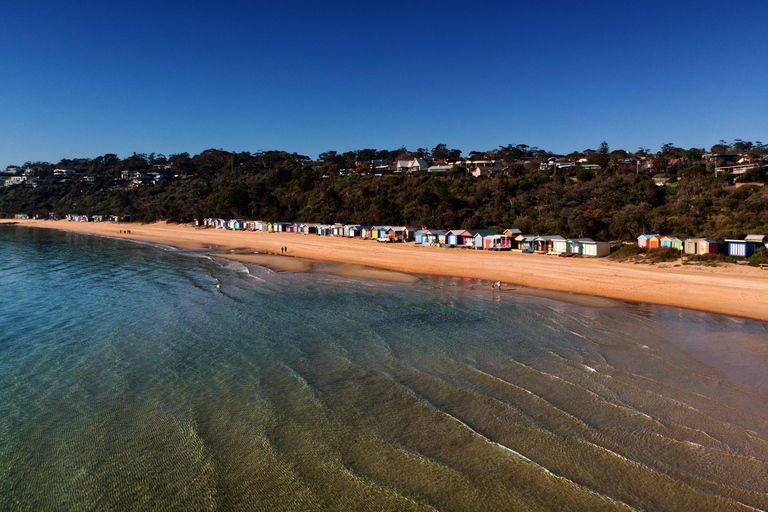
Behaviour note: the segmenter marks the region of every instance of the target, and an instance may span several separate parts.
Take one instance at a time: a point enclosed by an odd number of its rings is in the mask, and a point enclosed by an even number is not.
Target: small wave
[[[585,369],[591,372],[597,373],[597,371],[596,369],[586,365],[583,365]]]
[[[532,460],[518,452],[502,444],[497,442],[496,445],[524,460],[529,462],[533,462]]]

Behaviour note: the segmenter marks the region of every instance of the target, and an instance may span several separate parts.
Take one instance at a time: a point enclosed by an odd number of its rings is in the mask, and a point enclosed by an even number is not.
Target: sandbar
[[[673,264],[657,265],[615,262],[602,258],[561,258],[539,254],[481,251],[458,248],[434,248],[402,243],[383,244],[367,240],[295,234],[217,230],[162,222],[143,225],[105,222],[95,223],[37,220],[12,220],[5,223],[56,229],[151,242],[190,250],[209,251],[237,259],[291,271],[335,271],[340,275],[355,275],[361,269],[384,271],[379,278],[370,273],[369,278],[382,279],[391,272],[392,280],[398,280],[397,273],[415,276],[426,274],[474,278],[492,283],[500,280],[515,293],[542,294],[542,290],[678,307],[768,321],[768,271],[744,265],[726,264],[715,267]],[[557,294],[550,297],[561,301],[567,295]],[[280,247],[288,247],[287,256],[282,255]],[[324,269],[320,262],[335,262]],[[262,258],[269,255],[275,256],[268,261]]]

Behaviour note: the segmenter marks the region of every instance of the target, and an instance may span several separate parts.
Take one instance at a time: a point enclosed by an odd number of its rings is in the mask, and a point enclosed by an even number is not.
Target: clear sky
[[[613,149],[659,148],[666,142],[682,147],[710,147],[721,139],[768,140],[768,1],[756,0],[735,2],[625,1],[435,2],[301,1],[96,1],[8,0],[0,3],[0,168],[29,161],[57,162],[63,158],[91,158],[112,152],[123,158],[137,153],[198,153],[209,148],[237,151],[284,150],[314,157],[327,150],[430,148],[442,143],[467,153],[523,143],[559,153],[598,147],[603,140]]]

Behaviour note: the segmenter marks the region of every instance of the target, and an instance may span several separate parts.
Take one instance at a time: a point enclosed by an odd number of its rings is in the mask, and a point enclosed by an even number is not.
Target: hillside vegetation
[[[111,154],[91,160],[69,160],[55,164],[29,164],[50,185],[33,188],[20,185],[0,189],[0,214],[7,217],[19,212],[47,217],[50,212],[129,216],[132,221],[147,222],[162,220],[177,222],[213,217],[334,223],[384,224],[474,229],[516,227],[526,233],[557,234],[568,237],[590,237],[601,240],[631,240],[646,231],[684,237],[737,238],[753,232],[768,233],[768,196],[764,187],[750,185],[734,188],[727,173],[715,176],[699,166],[681,171],[674,186],[657,186],[648,174],[606,169],[594,171],[581,169],[539,170],[538,165],[511,164],[507,175],[473,177],[460,167],[446,173],[386,174],[382,176],[358,172],[342,175],[339,164],[327,162],[316,170],[300,162],[307,157],[277,151],[254,154],[209,150],[192,157],[186,154],[176,155],[162,161],[176,177],[162,183],[130,187],[120,177],[122,170],[151,170],[152,159],[140,154],[121,161]],[[61,184],[51,174],[57,166],[79,171],[83,175]],[[85,183],[86,176],[97,177],[93,184]],[[765,181],[764,173],[751,178]]]

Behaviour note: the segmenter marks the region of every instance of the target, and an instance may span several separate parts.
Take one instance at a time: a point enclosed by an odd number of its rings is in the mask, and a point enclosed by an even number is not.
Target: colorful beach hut
[[[489,235],[483,238],[483,250],[511,250],[512,242],[512,237],[505,235]]]
[[[717,254],[718,250],[718,245],[716,241],[711,239],[703,239],[698,242],[698,254]]]
[[[638,237],[638,247],[643,248],[647,248],[648,246],[648,242],[652,237],[656,237],[661,236],[658,234],[643,234]]]
[[[660,245],[662,236],[660,235],[655,235],[650,237],[647,241],[647,249],[656,249],[660,248]]]
[[[672,236],[663,236],[660,240],[660,247],[673,249],[680,250],[682,242],[679,238]]]
[[[531,253],[535,252],[536,246],[536,235],[529,235],[521,234],[515,237],[516,246],[515,248],[525,253]]]
[[[451,246],[464,246],[466,242],[467,238],[471,239],[473,235],[468,231],[459,229],[460,230],[452,230],[447,233],[446,238],[446,243]]]
[[[439,244],[439,236],[445,232],[441,230],[428,230],[423,233],[422,238],[422,244],[430,246],[434,244]]]
[[[482,250],[484,246],[483,242],[485,237],[497,235],[495,231],[491,229],[482,229],[480,230],[469,230],[469,232],[472,236],[471,245],[467,244],[467,246]]]

